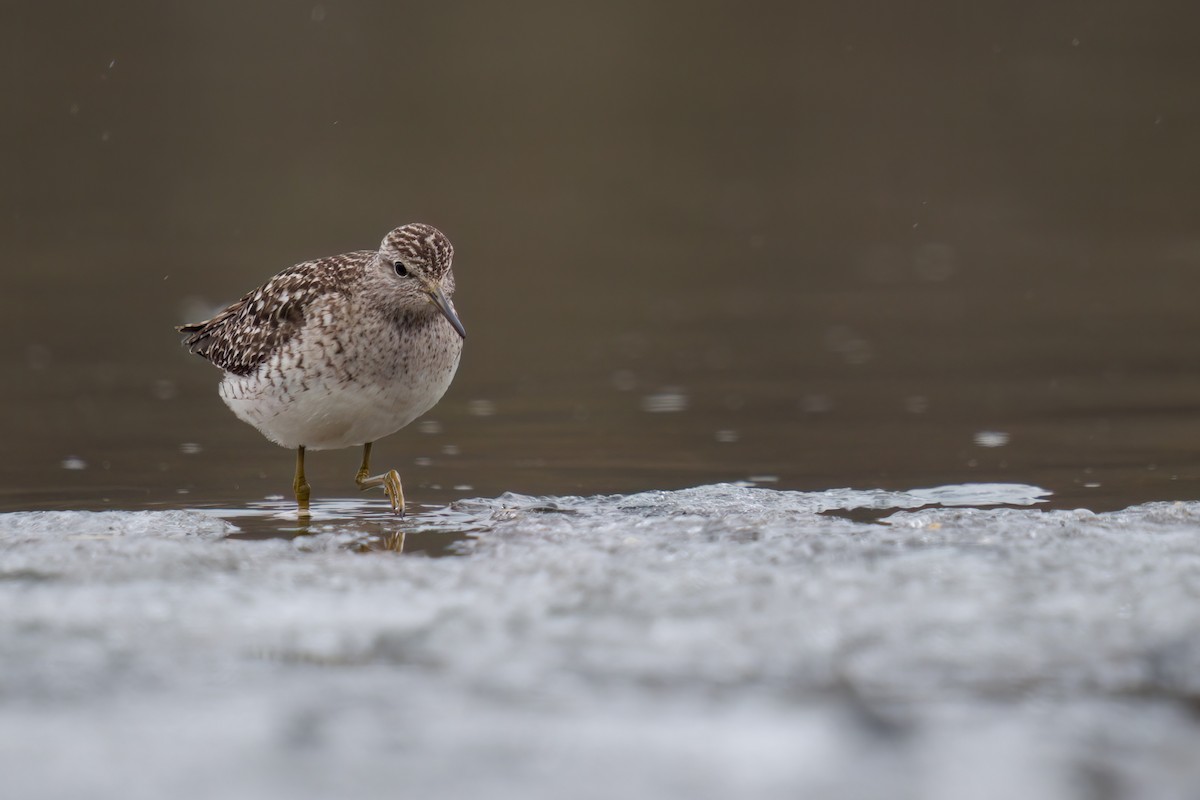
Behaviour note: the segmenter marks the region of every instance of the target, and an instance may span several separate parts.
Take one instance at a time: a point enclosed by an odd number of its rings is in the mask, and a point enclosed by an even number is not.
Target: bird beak
[[[446,318],[461,337],[465,340],[466,332],[464,327],[451,306],[449,301],[443,292],[440,286],[435,286],[427,289],[431,301]]]

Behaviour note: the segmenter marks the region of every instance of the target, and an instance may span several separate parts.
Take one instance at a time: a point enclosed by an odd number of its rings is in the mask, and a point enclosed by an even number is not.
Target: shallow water
[[[1054,507],[1110,510],[1148,501],[1200,498],[1194,298],[1200,290],[1200,241],[1185,210],[1195,205],[1191,86],[1200,69],[1183,19],[1151,14],[1128,26],[1114,3],[1079,20],[1063,8],[964,14],[955,5],[919,18],[901,12],[797,9],[759,15],[692,14],[685,34],[674,13],[628,4],[577,16],[548,6],[532,16],[426,10],[418,27],[389,3],[292,15],[275,8],[220,4],[156,9],[128,17],[84,4],[25,9],[3,34],[4,51],[32,81],[15,96],[14,126],[1,134],[14,171],[0,192],[3,259],[0,420],[0,508],[235,507],[288,492],[291,458],[230,417],[215,395],[216,371],[182,351],[172,326],[201,316],[299,259],[370,246],[400,220],[436,221],[456,242],[457,305],[471,333],[455,385],[426,422],[378,445],[376,461],[401,468],[415,500],[437,504],[472,496],[630,492],[768,477],[779,489],[889,488],[985,481],[1029,482],[1052,490]],[[355,455],[340,452],[313,458],[318,497],[352,498]],[[377,98],[392,91],[422,108],[421,123]],[[43,46],[68,36],[68,56]]]
[[[393,4],[30,4],[9,14],[0,42],[12,81],[0,210],[0,774],[25,797],[388,796],[397,784],[431,796],[634,796],[1180,797],[1194,793],[1200,459],[1197,208],[1194,8],[1106,2],[1013,7],[804,5],[740,10],[615,2],[589,9]],[[288,501],[293,457],[233,418],[216,397],[217,372],[181,349],[172,326],[199,318],[297,260],[371,246],[396,223],[435,222],[456,243],[457,306],[470,333],[456,383],[428,418],[375,446],[375,466],[400,469],[414,513],[403,521],[353,486],[357,452],[311,453],[314,516],[301,521]]]

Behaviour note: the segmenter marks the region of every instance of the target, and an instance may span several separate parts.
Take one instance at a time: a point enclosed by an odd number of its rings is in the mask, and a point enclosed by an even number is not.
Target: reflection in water
[[[200,508],[206,513],[233,523],[239,529],[227,538],[241,540],[288,539],[301,549],[342,549],[360,552],[383,551],[439,557],[461,554],[461,545],[482,530],[479,519],[447,508],[432,508],[413,512],[411,504],[409,514],[400,518],[379,504],[341,500],[326,500],[311,504],[308,514],[299,513],[293,501],[280,499],[250,503],[243,509],[221,508]]]
[[[401,518],[375,503],[328,499],[313,504],[307,514],[299,513],[292,501],[281,498],[250,503],[244,508],[200,508],[205,514],[228,521],[239,529],[225,538],[237,540],[285,539],[303,551],[346,550],[357,552],[391,552],[439,557],[465,554],[465,545],[500,522],[509,522],[528,514],[576,514],[600,517],[637,508],[645,496],[669,497],[665,494],[589,497],[531,497],[508,493],[496,499],[469,499],[441,507],[428,506]],[[778,497],[822,513],[863,521],[876,521],[899,510],[950,508],[1024,507],[1044,504],[1053,493],[1040,487],[1020,484],[956,484],[898,492],[874,492],[780,493]],[[753,503],[762,497],[739,494],[739,490],[778,483],[777,475],[761,475],[726,486],[701,487],[676,494],[681,498],[696,497],[691,505],[685,500],[678,511],[684,515],[727,516],[758,512]],[[738,505],[713,505],[712,498],[736,498]]]

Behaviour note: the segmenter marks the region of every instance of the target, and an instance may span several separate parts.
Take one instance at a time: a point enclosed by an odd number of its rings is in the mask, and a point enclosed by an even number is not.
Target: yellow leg
[[[356,482],[360,489],[365,489],[364,483],[368,478],[370,470],[369,462],[373,443],[369,442],[363,445],[363,456],[360,468],[356,475]]]
[[[305,448],[301,445],[297,450],[296,468],[293,486],[295,497],[299,508],[302,513],[307,513],[309,507],[310,493],[310,486],[306,479],[304,471],[304,462]]]
[[[396,514],[403,516],[405,512],[405,500],[400,477],[397,471],[393,469],[377,476],[369,477],[370,471],[370,458],[372,443],[368,442],[364,446],[362,463],[356,477],[356,483],[361,490],[378,487],[383,488]]]

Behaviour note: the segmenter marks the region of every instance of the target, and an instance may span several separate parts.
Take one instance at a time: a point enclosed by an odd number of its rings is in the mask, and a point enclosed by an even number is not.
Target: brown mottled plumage
[[[383,486],[397,511],[403,511],[403,496],[397,472],[367,477],[370,443],[401,428],[434,406],[448,387],[458,364],[465,332],[453,307],[453,249],[448,239],[434,227],[417,223],[396,228],[384,238],[378,251],[360,251],[304,262],[281,272],[209,320],[180,327],[187,348],[225,371],[219,393],[237,416],[253,425],[274,442],[299,450],[294,488],[302,509],[307,507],[308,487],[303,474],[304,450],[364,445],[364,460],[357,479],[360,487]]]
[[[240,375],[248,374],[261,364],[304,326],[306,310],[323,294],[348,292],[358,271],[376,255],[376,251],[357,251],[351,253],[314,260],[291,267],[277,274],[265,284],[229,306],[208,321],[178,327],[180,331],[191,334],[184,340],[190,351],[229,372]]]

